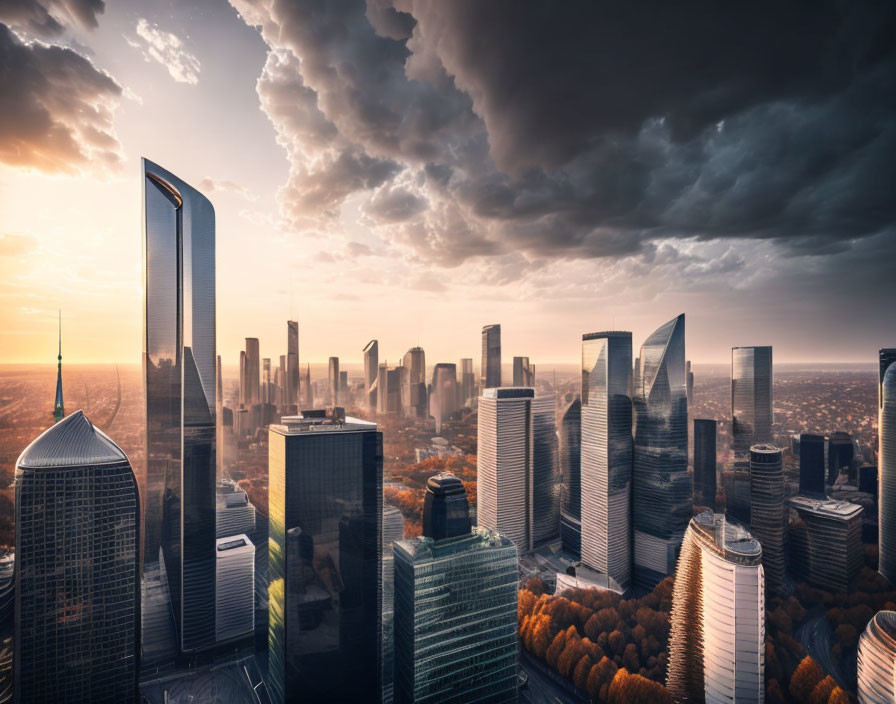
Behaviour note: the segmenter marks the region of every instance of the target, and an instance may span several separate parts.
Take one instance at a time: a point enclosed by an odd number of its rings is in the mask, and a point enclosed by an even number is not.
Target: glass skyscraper
[[[473,362],[472,358],[462,358],[460,361],[460,380],[461,388],[460,401],[462,406],[466,407],[471,405],[476,394],[475,389],[475,378],[473,370]]]
[[[404,537],[404,519],[400,510],[393,506],[383,506],[382,552],[382,660],[383,704],[389,704],[393,701],[394,681],[394,576],[393,545]]]
[[[534,386],[534,368],[530,363],[528,357],[516,356],[513,359],[513,386],[520,387],[527,387]]]
[[[766,443],[753,446],[750,451],[751,503],[751,518],[750,529],[756,539],[762,544],[763,553],[762,559],[769,588],[773,591],[781,590],[784,585],[786,574],[788,516],[785,506],[786,483],[783,468],[782,450]]]
[[[577,558],[580,558],[581,542],[581,399],[575,398],[565,407],[561,414],[559,433],[559,461],[561,480],[561,506],[560,527],[562,548]]]
[[[173,612],[177,652],[184,654],[194,653],[215,644],[215,470],[216,466],[215,219],[213,206],[201,193],[159,166],[143,158],[145,323],[144,373],[146,408],[146,460],[144,577],[147,582],[143,635],[144,663],[169,656],[164,620]],[[160,574],[166,572],[171,605],[167,609]],[[160,548],[165,564],[160,565]]]
[[[16,536],[14,674],[15,701],[33,704],[136,703],[139,648],[139,500],[135,476],[126,455],[110,438],[93,426],[80,410],[54,425],[30,444],[16,462]]]
[[[633,455],[632,434],[632,340],[630,332],[599,332],[582,335],[581,457],[581,560],[588,567],[609,577],[616,591],[624,592],[631,583],[631,492]]]
[[[425,418],[430,414],[427,402],[426,380],[425,375],[425,351],[420,347],[415,347],[408,350],[404,355],[402,365],[403,369],[401,381],[401,400],[403,415],[412,418]],[[436,370],[434,369],[433,391],[435,392],[435,382]],[[456,388],[453,392],[456,400]],[[457,401],[452,400],[452,404]],[[444,415],[449,415],[451,411]]]
[[[880,388],[881,400],[879,422],[878,496],[879,514],[879,571],[892,584],[896,584],[896,360],[888,366],[882,377]]]
[[[395,542],[395,702],[406,704],[429,702],[433,704],[488,702],[494,704],[517,702],[517,597],[518,563],[516,547],[508,539],[479,527],[471,532],[464,489],[460,480],[449,474],[440,474],[429,480],[425,500],[426,509],[422,537]]]
[[[364,371],[365,387],[368,398],[369,410],[374,413],[377,409],[377,380],[379,367],[378,354],[378,341],[374,339],[369,342],[363,349]]]
[[[286,395],[286,405],[290,407],[295,406],[297,412],[298,410],[300,385],[299,380],[299,327],[297,321],[287,320],[287,336],[286,377],[285,383]]]
[[[800,433],[799,438],[799,492],[806,495],[824,497],[825,493],[825,437],[816,434]]]
[[[382,695],[381,629],[382,547],[382,436],[374,423],[313,411],[304,416],[283,418],[283,424],[269,427],[269,689],[275,703],[308,702],[380,702]]]
[[[501,383],[501,329],[500,324],[485,325],[482,330],[482,354],[480,374],[480,381],[482,389],[500,387]]]
[[[734,460],[746,466],[749,461],[751,445],[771,442],[773,414],[772,405],[772,386],[773,382],[771,345],[758,347],[733,347],[731,353],[731,403],[733,448]]]
[[[429,403],[429,414],[434,418],[436,434],[441,431],[442,422],[457,412],[457,401],[458,395],[456,365],[452,363],[437,363],[433,369],[431,392]],[[422,396],[425,398],[425,389]]]
[[[694,419],[694,453],[693,458],[694,478],[694,503],[714,510],[717,490],[717,450],[716,445],[717,425],[714,419]]]
[[[636,583],[649,590],[665,577],[673,574],[679,547],[692,512],[690,477],[688,473],[688,433],[685,364],[685,315],[681,314],[656,330],[642,345],[635,374],[636,382],[633,396],[634,414],[634,464],[632,490],[634,541],[634,576]]]

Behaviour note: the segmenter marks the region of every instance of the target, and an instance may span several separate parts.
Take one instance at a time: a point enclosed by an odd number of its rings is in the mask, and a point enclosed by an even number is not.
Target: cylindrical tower
[[[879,512],[879,571],[892,585],[896,585],[896,363],[891,363],[885,373],[881,387],[881,399],[879,425],[879,488],[878,492]]]

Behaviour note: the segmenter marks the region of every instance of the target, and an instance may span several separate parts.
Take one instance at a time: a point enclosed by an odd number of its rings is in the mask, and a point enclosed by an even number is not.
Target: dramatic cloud
[[[164,66],[175,81],[195,85],[199,82],[200,64],[198,59],[184,48],[181,39],[174,34],[160,29],[157,25],[151,25],[146,19],[140,18],[136,27],[137,39],[125,38],[129,45],[141,50],[146,61],[155,61]]]
[[[97,27],[97,15],[103,13],[105,6],[104,0],[1,0],[0,5],[0,21],[16,28],[32,36],[48,38],[61,34],[67,24],[76,23],[89,30]]]
[[[113,129],[113,118],[122,90],[112,77],[96,68],[88,59],[68,48],[36,42],[23,42],[4,25],[0,24],[0,113],[0,161],[11,165],[29,167],[49,172],[103,171],[121,160],[120,146]]]
[[[215,192],[228,192],[236,194],[248,200],[253,201],[257,201],[257,196],[250,192],[246,187],[229,180],[217,180],[207,176],[200,181],[199,188],[204,192],[210,193]]]
[[[290,179],[279,194],[284,216],[301,229],[312,215],[334,218],[350,195],[364,193],[363,211],[382,237],[410,247],[418,257],[446,266],[471,258],[523,254],[527,260],[651,256],[650,242],[663,240],[770,239],[794,253],[840,253],[893,226],[896,212],[892,163],[896,156],[896,10],[892,4],[820,2],[809,8],[791,2],[716,3],[709,0],[655,5],[646,13],[638,4],[475,2],[419,2],[415,0],[231,0],[248,24],[257,26],[271,50],[257,90],[290,160]]]

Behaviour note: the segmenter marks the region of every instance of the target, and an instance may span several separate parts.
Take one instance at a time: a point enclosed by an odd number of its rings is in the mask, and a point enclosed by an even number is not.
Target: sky
[[[146,156],[206,193],[217,210],[217,347],[226,366],[236,364],[245,337],[260,337],[262,357],[285,353],[287,318],[298,318],[302,359],[358,361],[368,339],[379,338],[381,360],[396,360],[411,346],[424,346],[429,363],[479,356],[481,326],[501,322],[504,359],[525,354],[535,362],[576,362],[582,333],[606,329],[632,330],[636,346],[678,312],[687,314],[687,356],[696,362],[725,362],[733,345],[774,345],[776,361],[870,361],[880,346],[896,346],[896,40],[896,5],[889,3],[688,2],[651,4],[373,0],[257,0],[206,1],[0,0],[0,363],[54,362],[57,310],[62,309],[66,362],[139,362],[142,339],[140,156]]]

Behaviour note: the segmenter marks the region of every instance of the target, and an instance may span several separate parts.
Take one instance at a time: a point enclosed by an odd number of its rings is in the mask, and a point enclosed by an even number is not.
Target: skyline
[[[689,319],[688,357],[696,363],[723,363],[732,346],[773,345],[780,362],[861,362],[885,345],[894,283],[887,270],[896,242],[887,168],[896,146],[892,106],[886,103],[893,56],[860,31],[874,16],[841,17],[833,5],[819,7],[793,47],[788,38],[799,12],[758,19],[732,7],[700,51],[717,52],[719,71],[697,71],[650,96],[654,74],[630,76],[640,90],[613,74],[642,42],[654,52],[684,52],[672,69],[690,69],[695,57],[681,48],[689,23],[700,27],[700,3],[641,21],[630,46],[611,39],[631,16],[603,17],[601,35],[618,62],[576,28],[566,7],[545,18],[528,9],[494,39],[501,55],[481,56],[464,38],[483,31],[463,4],[439,9],[381,3],[368,13],[360,2],[318,6],[309,33],[296,27],[286,3],[111,4],[30,2],[47,16],[0,10],[0,40],[10,56],[9,93],[16,96],[0,145],[0,363],[34,363],[50,357],[55,310],[64,309],[66,362],[139,362],[141,316],[139,160],[143,155],[179,174],[213,201],[218,221],[218,345],[226,368],[234,364],[245,336],[261,338],[264,357],[285,353],[283,320],[299,319],[305,360],[359,359],[364,341],[376,336],[390,361],[420,343],[434,362],[474,356],[481,325],[501,322],[505,357],[528,356],[535,363],[576,363],[579,335],[594,329],[631,329],[636,345],[661,321],[685,311]],[[743,55],[726,53],[719,43],[742,23],[752,31]],[[512,66],[524,39],[544,24],[545,37],[528,60]],[[566,60],[602,78],[595,91],[581,91]],[[559,80],[557,114],[544,115],[546,74]],[[535,77],[511,100],[500,80],[521,81],[515,69]],[[714,104],[714,91],[725,80],[738,89]],[[790,71],[791,81],[765,71],[767,59]],[[550,50],[556,40],[568,43],[562,59]],[[62,86],[63,69],[82,79]],[[408,120],[393,120],[410,103]]]

